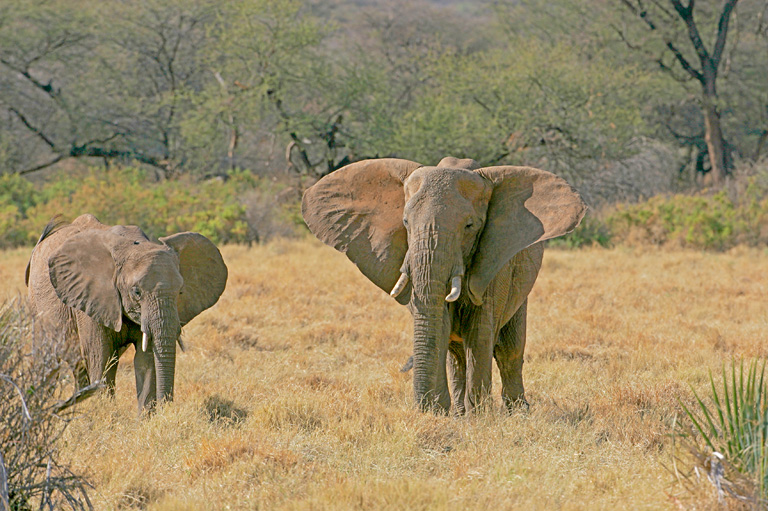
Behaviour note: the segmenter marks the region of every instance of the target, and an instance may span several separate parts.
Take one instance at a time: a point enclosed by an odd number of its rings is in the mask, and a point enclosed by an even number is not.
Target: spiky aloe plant
[[[730,379],[723,366],[723,378],[722,393],[719,392],[710,371],[710,380],[712,404],[708,405],[693,391],[698,406],[692,410],[681,403],[682,408],[708,448],[723,455],[728,464],[753,481],[758,498],[765,499],[768,495],[768,397],[765,378],[766,362],[759,363],[755,361],[750,362],[747,369],[742,361],[737,369],[736,364],[732,360]],[[704,459],[708,457],[699,452],[694,452],[697,458]]]

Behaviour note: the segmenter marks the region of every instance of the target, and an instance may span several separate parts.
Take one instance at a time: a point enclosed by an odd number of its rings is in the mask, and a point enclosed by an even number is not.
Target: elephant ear
[[[106,238],[107,234],[102,231],[87,230],[74,235],[49,257],[48,262],[51,283],[61,301],[68,306],[81,311],[97,322],[119,332],[122,327],[122,309],[119,293],[115,284],[116,266]]]
[[[493,188],[484,229],[481,234],[468,276],[469,296],[476,305],[480,305],[488,285],[502,267],[517,253],[535,243],[566,234],[578,226],[586,211],[586,206],[578,193],[566,181],[552,173],[528,167],[500,166],[481,168],[477,172],[492,182]]]
[[[348,165],[324,177],[304,193],[302,204],[302,215],[311,232],[320,240],[345,254],[370,281],[389,294],[400,276],[400,269],[407,251],[407,233],[402,221],[405,202],[403,182],[413,171],[423,165],[412,161],[391,158],[385,159],[365,160]],[[410,283],[396,299],[403,304],[409,301]]]
[[[218,249],[211,241],[201,234],[192,232],[181,232],[158,240],[173,249],[179,255],[179,270],[184,282],[177,303],[180,322],[183,326],[190,321],[204,310],[214,305],[218,300],[225,288],[228,275],[228,270]]]

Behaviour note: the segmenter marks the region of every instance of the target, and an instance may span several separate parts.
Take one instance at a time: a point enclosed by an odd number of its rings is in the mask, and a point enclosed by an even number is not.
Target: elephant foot
[[[509,414],[519,411],[527,412],[530,408],[530,405],[525,398],[523,394],[515,398],[504,398],[504,403]]]

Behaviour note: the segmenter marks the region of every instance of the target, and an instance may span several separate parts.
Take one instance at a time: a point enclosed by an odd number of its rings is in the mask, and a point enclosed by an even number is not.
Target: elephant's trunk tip
[[[390,293],[391,297],[395,298],[401,294],[405,288],[408,283],[409,279],[408,275],[405,273],[401,273],[400,277]]]
[[[446,296],[445,301],[449,302],[453,302],[457,300],[461,293],[461,276],[457,275],[452,278],[451,285],[451,289],[450,293]]]

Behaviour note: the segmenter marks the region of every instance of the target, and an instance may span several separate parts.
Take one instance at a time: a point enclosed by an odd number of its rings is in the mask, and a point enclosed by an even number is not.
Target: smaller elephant
[[[181,345],[181,328],[201,312],[215,304],[225,288],[228,271],[219,251],[211,241],[198,233],[182,232],[153,241],[137,226],[108,226],[101,223],[92,215],[84,214],[68,224],[52,220],[45,228],[33,251],[26,270],[26,280],[30,303],[41,328],[62,332],[66,342],[76,353],[71,359],[80,387],[104,378],[109,392],[114,392],[117,360],[130,344],[135,346],[134,366],[139,410],[152,410],[158,399],[169,401],[173,399],[177,341]]]

